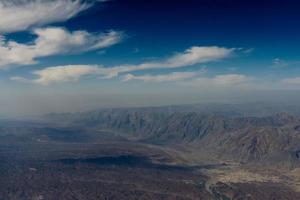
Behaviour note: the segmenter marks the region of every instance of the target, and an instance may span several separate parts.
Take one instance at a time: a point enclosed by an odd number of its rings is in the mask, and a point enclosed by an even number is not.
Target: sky
[[[106,107],[148,106],[213,102],[230,103],[269,101],[296,102],[300,100],[299,90],[300,84],[300,3],[293,0],[259,0],[176,0],[170,1],[142,0],[0,0],[0,116],[23,116],[41,114],[52,112],[71,112],[96,109]]]

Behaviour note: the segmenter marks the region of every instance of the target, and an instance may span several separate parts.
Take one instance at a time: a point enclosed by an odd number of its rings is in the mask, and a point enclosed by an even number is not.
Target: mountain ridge
[[[198,112],[145,112],[142,110],[116,109],[102,111],[70,114],[58,114],[46,116],[47,120],[57,123],[67,124],[73,126],[88,127],[94,130],[104,130],[113,132],[134,140],[147,143],[162,145],[180,145],[190,147],[200,152],[198,153],[213,155],[218,159],[231,159],[239,162],[252,163],[274,163],[292,166],[299,164],[300,136],[300,120],[298,117],[285,112],[262,117],[230,117],[213,113],[209,114]]]

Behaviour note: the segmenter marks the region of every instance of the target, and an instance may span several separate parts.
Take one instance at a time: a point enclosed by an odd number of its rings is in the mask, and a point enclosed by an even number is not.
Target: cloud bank
[[[188,49],[181,53],[178,53],[164,60],[157,62],[150,62],[142,63],[138,65],[122,65],[113,67],[105,68],[101,66],[79,65],[58,66],[46,68],[38,71],[34,71],[33,74],[38,76],[38,79],[28,80],[26,81],[40,84],[44,85],[48,85],[52,83],[63,82],[71,80],[79,80],[80,76],[91,75],[96,75],[105,78],[112,78],[122,74],[137,71],[156,69],[171,68],[179,68],[193,65],[197,64],[210,62],[215,61],[229,57],[234,53],[234,49],[230,49],[226,48],[213,46],[214,47],[199,47],[195,46]],[[156,77],[149,75],[141,77],[136,76],[132,75],[127,75],[127,80],[134,79],[159,81],[168,80],[182,79],[194,76],[197,72],[183,73],[175,72],[168,75],[163,75]],[[23,81],[27,79],[20,77],[12,77],[12,80]],[[69,74],[75,75],[76,79],[70,78]],[[75,49],[73,45],[68,45],[70,46],[69,50]],[[95,47],[93,46],[88,46],[88,49]],[[78,68],[81,68],[79,73]],[[86,73],[81,73],[82,70]],[[74,44],[71,41],[70,44]],[[97,44],[96,47],[100,47]]]

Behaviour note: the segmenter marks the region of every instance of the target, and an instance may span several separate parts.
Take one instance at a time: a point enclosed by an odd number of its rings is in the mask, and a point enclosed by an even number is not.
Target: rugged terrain
[[[218,109],[217,113],[212,108],[201,109],[197,106],[182,106],[178,107],[111,109],[80,113],[51,114],[38,121],[23,121],[1,120],[0,125],[0,169],[1,173],[0,186],[0,199],[28,200],[33,199],[216,199],[251,199],[256,200],[293,199],[300,199],[300,121],[298,115],[287,110],[275,109],[283,112],[263,111],[258,113],[254,111],[250,114],[243,109]]]
[[[105,131],[126,138],[130,140],[159,145],[192,148],[200,155],[204,156],[209,154],[209,158],[224,159],[229,159],[239,162],[248,162],[270,164],[284,165],[292,168],[298,166],[300,159],[300,119],[296,116],[286,113],[279,113],[268,116],[262,116],[258,117],[252,116],[239,117],[233,116],[226,116],[214,113],[208,114],[200,112],[171,112],[123,109],[113,109],[96,112],[91,112],[71,114],[49,115],[48,119],[65,126],[89,127],[89,130],[96,131]]]

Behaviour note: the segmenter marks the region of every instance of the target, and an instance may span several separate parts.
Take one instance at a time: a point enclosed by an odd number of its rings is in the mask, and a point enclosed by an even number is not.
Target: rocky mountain
[[[151,111],[147,109],[111,109],[99,111],[81,113],[57,114],[48,115],[46,120],[70,126],[87,127],[94,130],[103,130],[115,133],[132,140],[140,141],[153,144],[170,145],[179,145],[195,149],[198,153],[209,155],[218,158],[235,160],[239,162],[252,163],[281,164],[288,165],[289,167],[300,164],[300,121],[298,117],[285,113],[280,113],[267,116],[250,116],[240,117],[241,114],[232,116],[195,111],[171,111],[167,112],[168,108]]]

